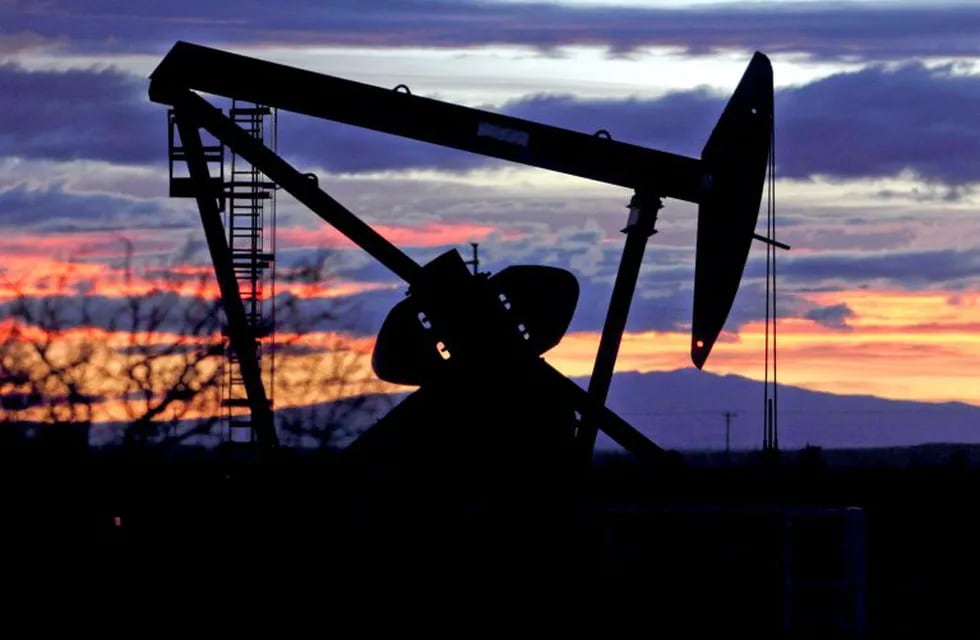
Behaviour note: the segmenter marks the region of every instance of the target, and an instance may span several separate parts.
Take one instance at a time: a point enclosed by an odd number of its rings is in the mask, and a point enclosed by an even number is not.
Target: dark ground
[[[528,612],[550,612],[553,625],[595,617],[601,620],[642,622],[650,630],[666,628],[748,630],[768,635],[790,624],[801,637],[847,636],[834,628],[825,612],[840,609],[840,600],[796,608],[789,624],[785,616],[787,514],[800,514],[811,541],[795,539],[794,576],[835,577],[841,558],[840,537],[833,518],[806,525],[806,514],[847,514],[843,507],[859,507],[860,567],[866,588],[863,608],[869,637],[882,637],[971,628],[976,590],[972,580],[980,568],[980,533],[972,493],[980,478],[974,448],[947,447],[851,452],[788,452],[775,465],[749,453],[727,460],[719,454],[689,454],[682,468],[657,472],[640,468],[628,458],[607,457],[595,469],[586,500],[573,509],[531,501],[513,507],[482,503],[460,507],[449,492],[441,499],[412,487],[355,487],[326,454],[284,452],[278,461],[264,463],[197,456],[135,456],[112,452],[70,452],[27,446],[3,451],[5,575],[24,593],[94,599],[92,607],[144,607],[152,611],[206,611],[220,603],[230,611],[336,619],[350,613],[348,602],[391,610],[380,603],[397,602],[423,621],[468,613],[499,618],[523,604]]]

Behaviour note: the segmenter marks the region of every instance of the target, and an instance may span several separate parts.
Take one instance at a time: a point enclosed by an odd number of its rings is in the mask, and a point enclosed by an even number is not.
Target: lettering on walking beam
[[[529,143],[530,135],[528,132],[497,125],[486,122],[480,122],[478,126],[477,136],[490,138],[510,144],[527,148]]]

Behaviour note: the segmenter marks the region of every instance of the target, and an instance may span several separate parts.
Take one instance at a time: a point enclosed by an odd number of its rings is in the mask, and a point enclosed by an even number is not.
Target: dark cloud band
[[[0,157],[44,158],[58,160],[96,159],[122,163],[159,164],[166,152],[166,114],[146,99],[146,80],[110,68],[60,71],[29,71],[14,65],[0,65],[0,93],[6,98],[0,102]]]
[[[32,2],[28,0],[0,7],[0,20],[8,33],[29,33],[68,40],[76,50],[162,52],[176,39],[197,40],[233,45],[288,44],[388,47],[417,46],[463,47],[498,44],[513,44],[548,49],[569,45],[599,45],[620,53],[647,46],[675,47],[700,55],[724,49],[761,49],[772,53],[799,52],[823,59],[899,60],[927,56],[977,56],[977,34],[980,30],[980,7],[945,3],[888,4],[800,3],[728,3],[681,9],[566,5],[541,2],[491,2],[475,0],[387,0],[369,3],[352,0],[312,3],[296,0],[273,3],[245,0],[230,4],[175,0],[150,6],[118,0]]]

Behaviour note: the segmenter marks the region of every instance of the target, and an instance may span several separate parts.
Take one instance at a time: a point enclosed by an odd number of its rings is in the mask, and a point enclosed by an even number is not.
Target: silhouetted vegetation
[[[225,320],[209,268],[192,269],[179,265],[134,266],[131,246],[124,242],[118,288],[111,296],[75,295],[80,284],[70,262],[63,273],[48,277],[40,293],[35,285],[6,282],[7,289],[20,292],[6,303],[7,317],[0,325],[0,423],[17,436],[91,440],[97,445],[121,445],[133,450],[164,449],[188,442],[215,444],[223,440],[221,400],[227,385],[222,334]],[[357,310],[341,307],[342,302],[308,304],[293,294],[271,299],[278,329],[277,342],[268,344],[267,366],[276,359],[274,390],[279,405],[293,408],[279,415],[281,433],[290,445],[321,446],[348,439],[360,413],[378,410],[383,403],[366,395],[383,388],[367,369],[366,360],[343,330],[340,318],[353,318]],[[308,288],[313,293],[331,279],[324,254],[282,272],[281,282]],[[345,402],[322,402],[330,398],[351,398]]]
[[[727,621],[731,629],[759,628],[760,618],[776,625],[783,591],[770,580],[779,570],[781,520],[771,519],[783,509],[861,507],[865,526],[867,579],[866,608],[869,629],[879,636],[953,628],[969,622],[970,610],[961,580],[980,568],[980,553],[975,544],[980,528],[970,508],[970,491],[980,479],[977,448],[948,445],[886,450],[784,452],[777,464],[762,465],[757,454],[745,451],[723,466],[716,454],[685,452],[683,465],[670,470],[642,468],[625,455],[602,455],[597,461],[585,499],[563,524],[569,527],[546,543],[535,539],[527,513],[512,513],[528,546],[519,557],[539,570],[523,572],[499,553],[520,549],[520,539],[500,546],[507,529],[482,529],[485,505],[433,504],[426,495],[409,496],[388,486],[373,488],[399,499],[374,512],[385,501],[359,502],[371,489],[352,486],[331,450],[287,449],[263,463],[229,459],[212,450],[189,447],[166,459],[132,461],[119,450],[67,450],[58,444],[32,440],[15,443],[8,439],[1,450],[4,487],[16,487],[6,508],[8,547],[33,568],[50,562],[106,572],[130,587],[152,588],[161,581],[205,574],[218,585],[234,578],[234,589],[258,588],[264,584],[292,584],[319,575],[322,589],[381,594],[371,589],[404,589],[407,602],[420,598],[418,580],[436,581],[427,594],[487,593],[496,579],[515,582],[507,588],[547,587],[569,592],[614,595],[643,608],[622,615],[651,615],[666,623],[692,617],[703,625]],[[602,541],[613,521],[619,523],[613,548]]]

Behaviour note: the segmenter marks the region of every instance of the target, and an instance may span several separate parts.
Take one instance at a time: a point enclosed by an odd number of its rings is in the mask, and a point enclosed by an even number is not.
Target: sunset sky
[[[770,56],[775,80],[777,237],[794,248],[778,255],[779,381],[815,390],[910,400],[980,402],[980,116],[980,6],[972,2],[766,2],[425,0],[236,3],[0,0],[0,310],[16,296],[88,298],[92,308],[111,309],[122,297],[152,290],[147,274],[206,275],[210,265],[194,201],[168,198],[166,109],[147,98],[148,75],[179,39],[386,87],[407,84],[414,93],[588,132],[606,128],[615,139],[696,157],[754,50]],[[469,243],[479,241],[482,266],[493,272],[512,264],[547,264],[572,270],[582,293],[569,335],[546,359],[571,376],[589,375],[622,246],[628,190],[282,112],[279,116],[279,153],[303,171],[316,172],[321,187],[422,263],[451,247],[469,257]],[[691,368],[689,354],[696,206],[668,199],[646,254],[618,365],[623,372]],[[316,286],[282,284],[278,294],[325,305],[350,302],[337,325],[316,328],[323,335],[344,332],[365,355],[388,309],[405,295],[403,284],[286,195],[279,196],[278,265],[283,271],[317,255],[327,255],[328,277]],[[704,370],[763,378],[765,249],[755,245],[727,327]],[[71,321],[80,329],[112,332],[96,315]],[[141,266],[134,277],[122,268],[128,254]],[[214,294],[215,288],[188,287],[180,295]]]

